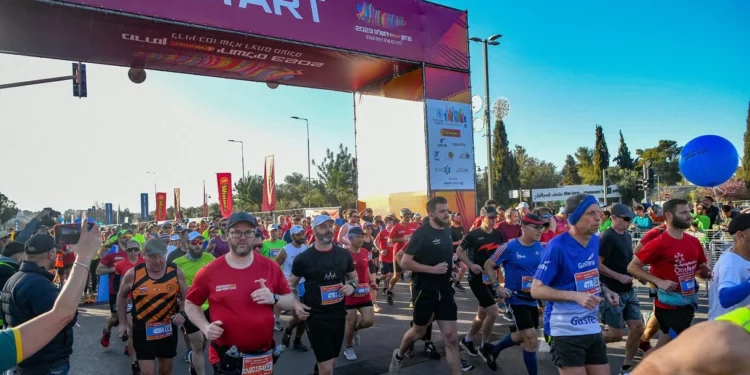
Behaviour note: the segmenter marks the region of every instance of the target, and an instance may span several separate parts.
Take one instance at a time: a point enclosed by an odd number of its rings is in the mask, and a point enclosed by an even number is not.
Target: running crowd
[[[609,208],[610,227],[600,233],[604,213],[597,199],[588,195],[571,196],[557,215],[545,208],[530,209],[526,203],[507,211],[488,200],[470,231],[464,235],[460,216],[449,211],[448,200],[439,196],[428,200],[424,220],[407,208],[381,219],[368,210],[346,212],[346,222],[334,220],[326,214],[265,225],[249,213],[234,213],[227,218],[217,217],[203,228],[197,223],[128,228],[109,234],[82,220],[80,241],[69,249],[75,256],[59,293],[53,282],[58,247],[53,237],[41,230],[21,241],[9,241],[6,233],[0,233],[0,271],[4,272],[0,309],[5,328],[0,333],[0,372],[13,368],[16,374],[68,374],[77,306],[93,275],[109,275],[110,316],[102,332],[101,345],[108,348],[114,327],[132,361],[132,374],[171,374],[180,331],[190,350],[185,355],[191,374],[205,375],[204,351],[216,375],[269,375],[285,349],[309,350],[302,342],[305,332],[316,360],[312,373],[331,375],[343,346],[346,360],[358,360],[354,348],[360,341],[360,331],[371,327],[380,308],[373,303],[381,289],[390,305],[396,297],[394,286],[402,279],[409,282],[413,318],[390,362],[389,373],[396,375],[413,354],[416,341],[423,341],[426,355],[441,358],[432,340],[432,324],[436,322],[444,342],[449,373],[455,375],[474,368],[459,355],[481,356],[491,370],[497,370],[500,352],[519,346],[528,374],[537,375],[537,331],[541,314],[545,341],[549,343],[553,362],[561,374],[610,374],[606,344],[622,340],[629,329],[622,374],[737,374],[750,372],[750,358],[746,355],[750,334],[750,213],[733,216],[726,229],[735,241],[733,249],[724,253],[711,271],[700,241],[686,232],[693,222],[688,202],[674,198],[662,206],[663,223],[647,232],[634,251],[628,230],[637,216],[630,207],[618,203]],[[654,285],[654,324],[662,333],[655,348],[648,347],[634,280]],[[463,277],[477,301],[477,313],[468,332],[459,338],[456,323],[459,312],[453,295],[464,290]],[[690,328],[698,304],[698,277],[712,280],[709,295],[709,321]],[[512,332],[493,344],[490,340],[495,321],[500,315],[513,322]],[[636,368],[633,361],[639,348],[645,355]],[[285,328],[279,317],[285,312],[292,314]],[[274,342],[274,330],[284,331],[281,343]],[[709,337],[711,345],[699,345]]]

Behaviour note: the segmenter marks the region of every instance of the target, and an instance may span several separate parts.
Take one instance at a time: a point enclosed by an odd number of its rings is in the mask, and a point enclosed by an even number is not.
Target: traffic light
[[[80,98],[87,97],[86,69],[86,65],[82,63],[72,63],[73,77],[73,92],[74,96]]]

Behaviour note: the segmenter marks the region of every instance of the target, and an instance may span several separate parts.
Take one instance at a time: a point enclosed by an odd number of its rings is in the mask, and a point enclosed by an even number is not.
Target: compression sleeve
[[[743,328],[750,333],[750,308],[744,307],[743,308],[739,308],[717,318],[716,320],[721,321],[726,321],[734,323],[738,325]]]
[[[731,307],[740,303],[750,295],[750,282],[746,282],[730,287],[725,287],[720,289],[719,294],[719,301],[722,307],[726,309]]]

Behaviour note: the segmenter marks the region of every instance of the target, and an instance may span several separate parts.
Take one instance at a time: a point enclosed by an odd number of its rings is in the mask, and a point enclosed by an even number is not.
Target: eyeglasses
[[[192,240],[191,243],[193,245],[202,245],[205,241],[202,239],[195,239],[197,240]]]
[[[125,251],[130,252],[136,252],[140,251],[140,249],[136,247],[137,248],[129,248]]]
[[[252,231],[247,231],[243,232],[239,231],[231,231],[230,233],[232,238],[240,238],[243,236],[249,238],[254,238],[257,236],[257,232],[254,230],[250,230]]]
[[[627,222],[630,222],[632,219],[630,217],[624,216],[616,216],[623,220]]]

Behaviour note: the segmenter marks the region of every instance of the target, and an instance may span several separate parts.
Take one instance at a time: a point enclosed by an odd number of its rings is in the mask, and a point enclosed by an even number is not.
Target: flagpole
[[[203,217],[207,217],[207,200],[206,191],[205,178],[203,181]]]

